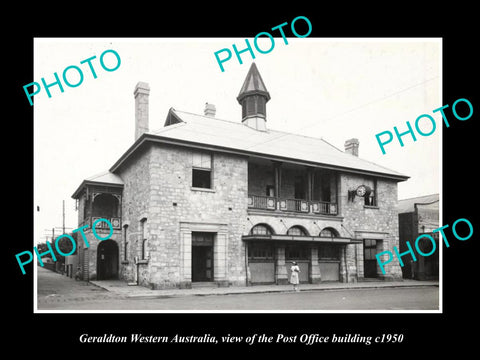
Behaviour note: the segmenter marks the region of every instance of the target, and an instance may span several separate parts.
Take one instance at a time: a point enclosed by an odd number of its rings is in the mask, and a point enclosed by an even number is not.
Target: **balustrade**
[[[287,199],[256,195],[248,195],[248,207],[254,209],[275,210],[292,212],[337,215],[337,204],[323,201],[309,201],[301,199]]]
[[[118,230],[121,229],[121,218],[117,217],[87,217],[78,225],[83,226],[88,224],[90,228],[91,227],[95,221],[102,218],[106,219],[111,223],[114,230]],[[103,221],[98,223],[97,222],[96,228],[99,229],[108,229],[109,227],[107,223]]]

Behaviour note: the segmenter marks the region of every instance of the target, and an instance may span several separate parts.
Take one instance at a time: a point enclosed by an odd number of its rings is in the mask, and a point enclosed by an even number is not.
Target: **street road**
[[[406,287],[374,289],[323,290],[280,293],[240,294],[225,295],[187,296],[179,296],[156,298],[133,298],[123,297],[85,282],[77,281],[52,273],[45,273],[45,269],[39,269],[38,290],[38,310],[45,310],[215,310],[438,310],[439,304],[439,294],[438,287]]]
[[[195,296],[147,299],[101,297],[97,299],[81,297],[77,300],[73,299],[66,301],[39,303],[39,309],[96,310],[427,310],[438,310],[438,287],[430,288],[401,288],[365,289],[322,291],[315,291],[295,293],[238,294],[232,295]]]

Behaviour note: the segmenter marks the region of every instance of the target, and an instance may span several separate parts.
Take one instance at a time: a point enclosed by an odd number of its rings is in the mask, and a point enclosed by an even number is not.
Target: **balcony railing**
[[[286,199],[257,195],[248,195],[248,208],[271,210],[276,210],[292,212],[321,214],[332,215],[337,215],[337,205],[336,203],[321,201],[310,201],[299,199]]]
[[[248,206],[251,207],[255,208],[264,209],[275,210],[276,208],[276,198],[272,197],[264,196],[259,196],[255,195],[253,196],[249,196],[248,201]]]
[[[327,214],[337,215],[337,204],[335,203],[326,202],[322,201],[311,201],[312,209],[313,214],[314,213]]]
[[[79,225],[80,227],[88,224],[90,228],[96,220],[101,219],[107,219],[112,225],[112,229],[117,230],[121,229],[121,219],[118,217],[86,217]],[[96,223],[96,229],[108,229],[109,227],[107,223],[103,221]]]
[[[303,212],[309,212],[309,202],[305,200],[297,199],[281,199],[279,200],[280,210],[286,211]]]

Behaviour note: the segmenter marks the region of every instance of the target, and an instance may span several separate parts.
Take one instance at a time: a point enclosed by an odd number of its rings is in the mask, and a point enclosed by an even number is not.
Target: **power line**
[[[438,78],[437,76],[394,92],[385,96],[378,98],[335,115],[322,119],[325,120],[330,120],[343,115],[350,113],[367,106],[394,96],[407,91],[431,81],[432,81]],[[243,150],[247,150],[276,140],[286,136],[292,135],[293,134],[288,132],[282,131],[276,131],[282,133],[277,136],[264,141],[244,148]],[[205,135],[211,136],[214,134],[201,131],[197,130],[199,129],[192,130],[183,127],[182,131]],[[299,130],[303,130],[308,128],[319,124],[320,122],[317,120],[297,129]],[[161,129],[156,131],[155,134],[161,136],[170,129],[165,127]],[[229,138],[236,141],[239,138],[235,137],[230,137],[224,134],[222,137],[227,139]],[[197,114],[189,113],[189,114],[197,116],[203,116]],[[232,122],[227,120],[217,119],[223,121]],[[178,110],[181,112],[188,113],[188,112]]]
[[[432,81],[438,78],[438,76],[434,77],[426,80],[420,83],[415,84],[403,89],[382,97],[363,104],[348,110],[342,113],[340,113],[324,119],[322,120],[330,120],[357,110],[372,104],[378,102],[382,101],[386,99],[407,91],[424,84],[428,82]],[[245,148],[247,149],[273,141],[286,136],[290,135],[290,133],[285,133],[278,136],[255,145]],[[303,130],[312,126],[319,124],[319,121],[315,121],[300,128],[297,130]]]

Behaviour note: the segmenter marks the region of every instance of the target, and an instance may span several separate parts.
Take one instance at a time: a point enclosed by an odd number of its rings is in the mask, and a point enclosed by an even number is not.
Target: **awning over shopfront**
[[[309,236],[281,235],[260,235],[246,235],[242,236],[242,240],[247,241],[256,241],[295,242],[323,243],[338,244],[351,244],[360,243],[363,241],[360,239],[356,239],[344,237],[331,237]]]

